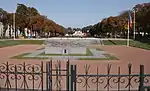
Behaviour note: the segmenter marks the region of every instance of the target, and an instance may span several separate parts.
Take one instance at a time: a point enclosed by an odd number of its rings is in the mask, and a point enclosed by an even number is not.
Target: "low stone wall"
[[[45,54],[62,54],[63,52],[62,48],[58,47],[45,47]]]
[[[63,48],[59,47],[45,47],[45,54],[86,54],[86,47],[67,47]]]
[[[68,48],[69,54],[86,54],[86,48],[84,47],[75,47],[77,48],[74,47],[72,48]]]

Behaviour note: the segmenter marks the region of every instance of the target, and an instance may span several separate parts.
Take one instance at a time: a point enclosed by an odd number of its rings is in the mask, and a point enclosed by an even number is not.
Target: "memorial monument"
[[[86,54],[87,47],[89,44],[93,44],[95,43],[96,45],[97,41],[95,40],[85,40],[81,39],[83,40],[79,39],[61,39],[63,40],[59,39],[49,39],[45,41],[45,54]]]

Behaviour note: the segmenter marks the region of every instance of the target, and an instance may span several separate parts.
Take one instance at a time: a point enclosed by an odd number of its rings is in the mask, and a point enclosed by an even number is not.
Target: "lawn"
[[[96,48],[97,51],[104,51],[100,48]]]
[[[130,46],[140,48],[150,50],[150,44],[146,43],[143,43],[139,41],[131,41]]]
[[[0,47],[4,47],[17,45],[26,44],[36,44],[40,45],[44,43],[44,40],[1,40],[0,43]]]
[[[125,40],[103,40],[104,45],[126,45],[127,41]]]
[[[27,55],[31,53],[24,53],[16,56],[10,57],[13,59],[42,59],[40,60],[44,59],[48,59],[49,58],[44,58],[32,57],[25,57],[23,56]]]
[[[129,44],[130,42],[130,46],[144,49],[150,50],[150,44],[149,43],[145,43],[138,41],[130,40]],[[125,40],[105,40],[103,41],[104,45],[126,45],[127,43],[127,41]]]
[[[11,46],[25,44],[35,44],[40,45],[44,43],[44,40],[1,40],[0,43],[0,48],[3,47]],[[150,50],[150,43],[146,42],[142,42],[138,41],[130,40],[130,46],[144,49]],[[126,45],[127,43],[127,41],[125,40],[103,40],[104,45]],[[74,54],[72,55],[77,55],[78,57],[78,54]],[[99,48],[98,50],[100,50]]]
[[[81,58],[78,60],[120,60],[118,58],[112,55],[108,54],[102,54],[105,55],[106,58]]]

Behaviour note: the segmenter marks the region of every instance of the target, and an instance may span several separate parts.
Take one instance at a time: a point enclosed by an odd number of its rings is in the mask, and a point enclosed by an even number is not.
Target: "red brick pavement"
[[[103,48],[103,50],[119,58],[119,60],[81,60],[83,61],[75,60],[70,60],[71,64],[77,64],[77,71],[78,73],[82,73],[86,71],[84,71],[84,66],[85,64],[89,64],[90,65],[90,69],[89,72],[91,73],[95,73],[96,71],[96,67],[100,68],[99,69],[99,73],[101,74],[105,74],[107,73],[107,69],[106,68],[108,64],[112,64],[111,74],[112,73],[117,73],[117,69],[120,65],[121,69],[121,73],[124,74],[128,73],[128,64],[131,63],[133,68],[132,71],[132,73],[139,73],[139,68],[140,64],[144,64],[145,68],[145,73],[150,73],[150,50],[146,50],[138,48],[122,46],[96,46],[102,48]],[[19,46],[14,46],[10,47],[0,48],[0,63],[6,62],[7,61],[11,63],[17,64],[25,62],[31,64],[36,64],[41,62],[41,61],[45,62],[50,60],[44,60],[30,59],[24,60],[26,59],[10,59],[10,57],[23,53],[35,51],[37,49],[41,48],[41,46],[39,45],[17,45]],[[62,61],[62,67],[65,67],[65,61]],[[56,62],[55,60],[54,63]]]

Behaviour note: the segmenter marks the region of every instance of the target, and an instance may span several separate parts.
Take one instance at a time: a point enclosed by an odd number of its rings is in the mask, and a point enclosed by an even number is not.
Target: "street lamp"
[[[134,41],[135,39],[135,33],[136,35],[135,30],[135,9],[133,9],[133,15],[134,13],[133,19],[134,17],[133,22],[133,32],[134,30],[133,37]]]
[[[15,28],[15,18],[16,8],[13,13],[13,31],[14,29],[13,33],[13,37],[15,40],[15,31],[16,33]]]
[[[15,40],[15,11],[13,14],[13,36]]]

